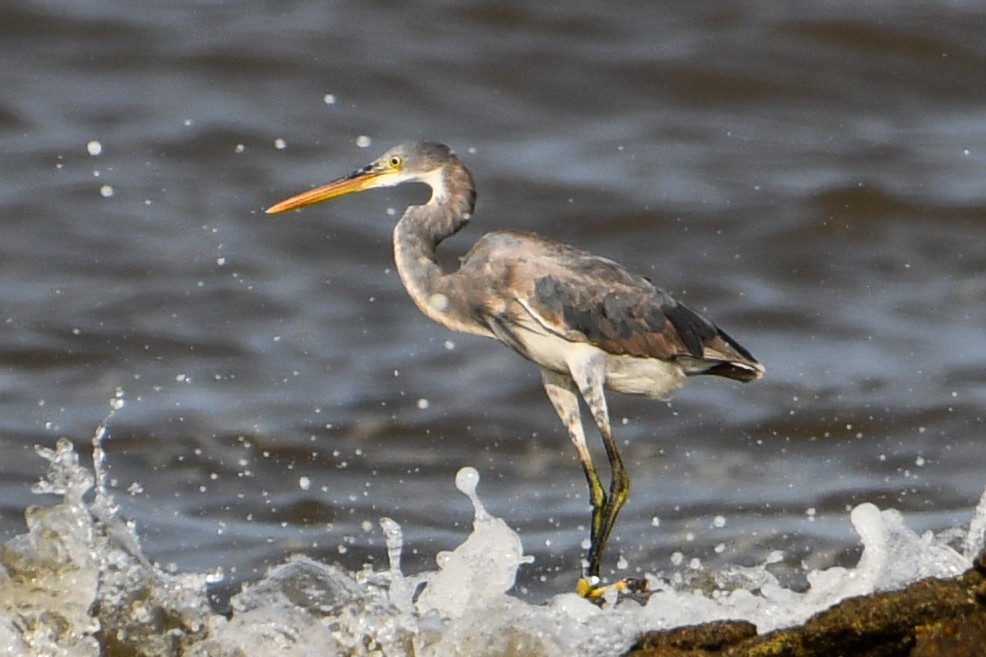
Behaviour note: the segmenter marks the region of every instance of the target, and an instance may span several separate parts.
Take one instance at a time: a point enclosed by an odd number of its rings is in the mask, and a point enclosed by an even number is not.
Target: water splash
[[[113,654],[171,657],[297,656],[492,657],[511,655],[610,657],[622,654],[642,631],[737,617],[755,622],[761,632],[794,624],[850,595],[903,586],[925,576],[950,576],[967,567],[968,557],[982,549],[986,514],[986,493],[967,532],[950,532],[964,536],[963,556],[948,546],[946,538],[913,533],[898,512],[863,503],[850,516],[865,547],[857,567],[807,572],[810,588],[805,593],[785,589],[764,565],[750,568],[731,567],[713,575],[718,588],[710,594],[692,591],[665,578],[647,577],[654,591],[643,605],[628,599],[603,610],[572,593],[556,596],[542,605],[531,605],[509,595],[519,567],[532,560],[524,556],[519,535],[485,509],[478,494],[479,473],[464,467],[456,476],[456,487],[473,503],[473,530],[459,547],[437,555],[437,570],[407,576],[401,571],[402,529],[393,519],[381,519],[390,568],[377,572],[368,567],[356,574],[297,555],[232,597],[230,616],[219,614],[209,604],[205,588],[216,574],[170,575],[147,562],[132,523],[120,514],[106,485],[103,445],[111,416],[124,405],[120,391],[93,437],[94,469],[86,470],[69,441],[61,438],[53,448],[36,449],[49,464],[46,477],[32,488],[36,493],[61,497],[59,503],[26,511],[28,531],[0,546],[0,645],[10,654],[86,657]]]
[[[479,480],[479,473],[475,468],[467,466],[460,469],[456,474],[455,483],[456,488],[470,499],[474,508],[474,522],[484,522],[490,519],[489,515],[478,496],[477,491]]]
[[[68,440],[59,438],[54,449],[37,447],[38,454],[50,463],[45,478],[31,488],[35,493],[61,495],[62,501],[56,505],[30,507],[25,515],[29,532],[0,545],[0,643],[9,654],[97,656],[131,643],[142,647],[137,654],[169,655],[180,645],[191,643],[202,637],[206,619],[213,614],[204,591],[208,575],[192,574],[173,576],[152,567],[142,553],[132,524],[119,514],[102,476],[103,456],[101,445],[110,418],[122,405],[123,392],[117,392],[110,411],[93,436],[95,471],[91,472],[80,465],[78,455]],[[85,499],[96,484],[94,502]]]
[[[452,552],[440,552],[435,559],[440,570],[427,580],[427,584],[417,601],[417,611],[423,615],[434,612],[449,618],[458,618],[475,609],[482,609],[502,601],[515,582],[517,570],[521,564],[531,562],[533,558],[524,556],[519,536],[509,528],[503,520],[492,516],[485,510],[476,491],[480,476],[474,468],[464,467],[456,475],[456,487],[471,500],[474,508],[473,533]]]

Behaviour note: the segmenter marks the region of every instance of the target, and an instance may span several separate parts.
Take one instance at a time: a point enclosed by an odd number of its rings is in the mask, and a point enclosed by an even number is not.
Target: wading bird
[[[428,317],[451,330],[497,339],[540,367],[544,388],[577,450],[590,491],[591,513],[590,545],[585,572],[579,590],[587,590],[596,584],[606,545],[630,488],[630,479],[612,435],[604,389],[665,400],[692,375],[714,375],[745,382],[759,379],[765,370],[750,353],[719,328],[659,288],[610,260],[528,232],[499,231],[486,234],[472,247],[455,272],[445,272],[436,262],[437,246],[467,225],[477,197],[472,176],[459,157],[442,144],[410,142],[393,147],[373,162],[347,176],[275,204],[265,212],[278,213],[368,189],[414,182],[427,184],[433,192],[427,204],[408,207],[393,232],[394,256],[401,280],[418,308]],[[598,427],[610,466],[609,491],[605,490],[590,457],[580,416],[579,395],[583,398]]]

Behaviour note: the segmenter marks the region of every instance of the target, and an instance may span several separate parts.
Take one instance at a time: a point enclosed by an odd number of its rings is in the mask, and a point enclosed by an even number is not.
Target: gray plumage
[[[445,273],[436,262],[436,248],[468,223],[477,201],[473,177],[460,159],[442,144],[409,142],[390,149],[375,161],[350,175],[277,204],[267,212],[281,212],[365,189],[419,181],[433,188],[427,204],[409,207],[394,229],[394,254],[400,278],[417,306],[431,319],[453,330],[495,338],[540,367],[545,390],[577,450],[589,486],[592,518],[586,575],[597,578],[606,545],[631,483],[611,432],[604,389],[665,399],[692,375],[714,375],[745,382],[761,378],[764,369],[749,352],[718,327],[641,276],[635,275],[613,261],[531,233],[503,230],[484,235],[464,257],[458,270]],[[579,395],[584,399],[599,429],[610,466],[609,492],[604,489],[589,454],[579,413]]]

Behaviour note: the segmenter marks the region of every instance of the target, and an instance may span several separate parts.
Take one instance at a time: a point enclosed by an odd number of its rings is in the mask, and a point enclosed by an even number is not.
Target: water
[[[866,503],[855,507],[850,518],[865,547],[858,563],[852,570],[839,567],[806,572],[810,588],[802,593],[784,588],[766,565],[705,574],[695,565],[668,575],[646,574],[650,597],[622,597],[610,588],[597,605],[571,592],[555,596],[545,604],[531,605],[509,595],[520,566],[532,559],[523,554],[522,539],[500,518],[488,514],[477,492],[479,473],[471,467],[460,468],[455,484],[473,505],[472,532],[454,550],[437,555],[438,569],[406,577],[399,564],[404,545],[399,524],[382,518],[389,564],[384,571],[365,566],[358,574],[299,555],[272,569],[263,579],[249,583],[231,599],[228,613],[215,613],[207,588],[220,577],[194,573],[170,574],[151,564],[142,552],[132,524],[120,515],[112,494],[106,487],[102,442],[108,417],[95,432],[93,471],[81,466],[69,440],[60,439],[55,449],[38,448],[39,455],[49,462],[46,478],[33,487],[34,493],[60,496],[56,504],[32,507],[25,515],[30,531],[0,545],[0,645],[14,655],[241,655],[467,655],[612,656],[624,654],[643,632],[712,620],[740,619],[752,622],[763,632],[797,623],[847,597],[900,587],[924,577],[953,577],[964,571],[982,546],[986,501],[985,492],[967,530],[917,536],[897,512]],[[965,549],[960,553],[948,544],[960,538]],[[123,406],[122,393],[112,402],[115,411]]]
[[[813,2],[789,9],[769,3],[626,5],[619,13],[585,1],[550,9],[509,2],[426,3],[413,13],[388,2],[85,4],[51,1],[1,8],[0,194],[5,237],[0,242],[0,538],[22,533],[31,484],[45,471],[33,449],[65,436],[83,445],[118,385],[130,401],[110,426],[108,481],[150,559],[175,572],[225,572],[226,597],[294,552],[352,569],[385,561],[384,515],[403,527],[405,572],[431,568],[436,554],[460,543],[472,517],[447,484],[463,464],[480,470],[486,508],[518,530],[534,562],[519,571],[520,594],[537,601],[573,587],[589,519],[584,482],[572,449],[530,365],[491,341],[450,334],[420,315],[401,288],[389,256],[393,216],[422,191],[402,188],[344,199],[281,219],[262,215],[262,207],[357,167],[403,138],[439,139],[456,148],[476,174],[480,196],[475,221],[447,247],[450,263],[486,230],[532,229],[618,259],[712,317],[767,365],[767,378],[749,386],[697,380],[670,405],[613,396],[610,409],[635,486],[614,536],[606,576],[643,574],[668,567],[675,554],[705,565],[758,564],[779,549],[791,580],[799,580],[802,558],[817,568],[853,563],[860,549],[845,512],[864,501],[899,509],[917,532],[965,523],[982,489],[986,346],[986,188],[983,11],[976,3],[903,3],[869,8]]]

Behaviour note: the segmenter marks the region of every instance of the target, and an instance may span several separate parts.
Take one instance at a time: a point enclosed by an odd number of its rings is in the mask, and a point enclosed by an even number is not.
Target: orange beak
[[[361,169],[349,175],[303,193],[294,196],[280,202],[266,209],[266,214],[274,214],[315,204],[334,198],[379,186],[380,180],[387,172],[374,169]]]

